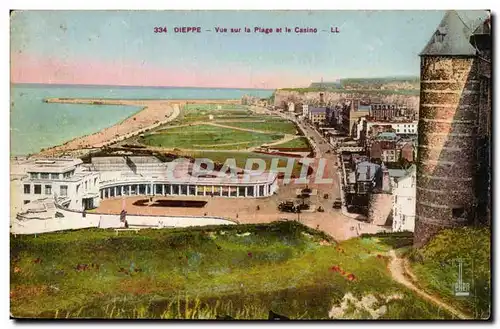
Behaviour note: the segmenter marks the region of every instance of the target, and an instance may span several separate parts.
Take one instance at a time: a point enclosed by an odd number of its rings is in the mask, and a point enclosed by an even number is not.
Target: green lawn
[[[183,108],[179,117],[174,121],[170,124],[180,124],[192,122],[197,121],[205,121],[209,120],[209,116],[212,115],[214,119],[229,119],[245,117],[252,117],[253,112],[248,109],[248,107],[241,105],[237,105],[223,104],[219,105],[213,104],[188,104]]]
[[[184,106],[184,110],[191,111],[248,111],[248,107],[244,105],[234,104],[188,104]]]
[[[242,105],[233,105],[223,104],[219,105],[213,104],[187,104],[183,109],[181,116],[181,122],[187,122],[208,120],[211,114],[214,118],[220,118],[218,117],[228,118],[246,116],[252,115],[252,111],[249,110],[246,106]]]
[[[490,240],[491,232],[489,228],[474,228],[468,227],[447,230],[443,231],[422,248],[409,251],[409,257],[412,262],[412,270],[418,278],[418,283],[429,292],[437,294],[450,304],[458,308],[477,319],[486,319],[490,316],[491,298]],[[470,284],[470,297],[459,297],[455,295],[453,288],[458,279],[458,259],[462,260],[463,282]]]
[[[280,133],[292,134],[295,135],[297,131],[297,129],[293,122],[286,120],[268,118],[264,120],[267,122],[232,122],[224,123],[225,125],[249,129],[253,129],[262,131]]]
[[[16,317],[44,317],[155,318],[200,319],[226,315],[241,319],[266,319],[270,310],[294,319],[326,319],[332,306],[339,304],[343,296],[349,292],[359,297],[371,294],[377,298],[377,305],[386,305],[387,311],[381,318],[418,319],[450,318],[445,312],[420,299],[391,279],[387,269],[387,259],[381,255],[390,248],[382,239],[369,237],[349,240],[337,245],[332,240],[329,245],[325,236],[295,222],[263,225],[243,225],[182,229],[142,230],[138,232],[121,232],[117,237],[112,230],[91,229],[29,236],[11,237],[10,293],[12,314]],[[350,307],[342,317],[361,317],[366,313]],[[402,298],[386,302],[384,296],[398,293]],[[87,270],[76,270],[79,264],[88,264]],[[332,266],[341,266],[343,273],[332,270]],[[356,276],[354,281],[346,279],[350,273]]]
[[[306,137],[297,137],[297,138],[281,144],[273,145],[273,147],[278,148],[310,148],[310,146]]]
[[[205,149],[243,149],[254,146],[259,146],[262,144],[272,142],[283,138],[283,135],[277,134],[256,133],[202,124],[198,125],[188,126],[159,130],[152,134],[149,134],[139,139],[139,142],[150,146],[170,148]]]
[[[227,120],[248,121],[282,121],[284,120],[279,117],[270,115],[265,115],[257,114],[252,112],[251,114],[241,114],[239,115],[235,114],[230,117],[225,117],[222,115],[215,117],[216,121],[222,124]]]
[[[297,159],[270,155],[258,153],[250,152],[227,152],[223,151],[217,152],[210,152],[196,151],[194,152],[190,152],[189,155],[196,158],[207,158],[213,161],[221,164],[225,163],[227,159],[235,159],[236,165],[240,168],[245,168],[246,163],[248,159],[252,158],[261,159],[265,161],[266,165],[266,169],[270,169],[273,159],[278,159],[278,168],[285,168],[289,162],[287,161],[293,161],[293,167],[292,174],[298,176],[300,175],[302,166],[298,163]]]

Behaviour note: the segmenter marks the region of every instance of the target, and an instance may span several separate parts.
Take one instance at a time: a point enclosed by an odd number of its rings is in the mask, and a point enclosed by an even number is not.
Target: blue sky
[[[117,80],[117,84],[142,85],[151,81],[151,85],[177,85],[196,84],[201,87],[210,84],[239,87],[279,87],[307,85],[311,81],[329,81],[346,77],[372,77],[419,74],[419,54],[444,16],[445,11],[208,11],[23,11],[12,14],[11,29],[12,81],[19,82],[89,83],[95,80],[95,85]],[[259,33],[217,34],[214,30],[216,26],[229,28],[234,27],[292,28],[291,33],[273,33],[268,35]],[[329,31],[331,27],[339,27],[340,33],[321,32],[314,34],[297,34],[292,30],[296,27],[307,27]],[[202,34],[176,34],[171,31],[176,26],[201,26]],[[483,11],[469,12],[458,11],[465,22],[487,14]],[[154,27],[168,27],[169,33],[154,33]]]

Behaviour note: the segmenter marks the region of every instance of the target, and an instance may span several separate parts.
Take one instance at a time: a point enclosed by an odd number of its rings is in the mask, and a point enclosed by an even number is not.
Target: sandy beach
[[[239,104],[240,100],[132,100],[110,99],[61,98],[51,98],[46,100],[47,103],[89,104],[98,105],[121,105],[143,107],[138,112],[124,120],[93,134],[75,138],[63,144],[45,149],[39,152],[38,155],[43,156],[56,156],[73,150],[100,148],[130,137],[144,131],[169,122],[175,119],[179,114],[181,109],[186,103],[205,104]]]

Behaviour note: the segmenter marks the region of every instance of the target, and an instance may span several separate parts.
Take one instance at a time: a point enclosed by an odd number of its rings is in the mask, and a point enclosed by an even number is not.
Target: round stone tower
[[[470,31],[455,11],[448,11],[431,39],[421,54],[421,82],[418,137],[417,181],[416,202],[416,217],[414,243],[417,248],[428,242],[431,237],[444,228],[466,225],[474,220],[476,204],[475,192],[477,124],[479,84],[475,62],[476,58],[476,50],[469,42]]]

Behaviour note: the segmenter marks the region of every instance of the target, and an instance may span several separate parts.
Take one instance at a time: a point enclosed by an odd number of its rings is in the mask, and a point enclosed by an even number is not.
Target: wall
[[[414,231],[415,223],[416,194],[415,177],[415,171],[412,174],[398,179],[398,180],[393,189],[393,231]],[[403,221],[403,215],[404,219],[404,224]]]
[[[80,212],[72,211],[58,207],[57,211],[65,216],[63,218],[56,218],[45,220],[35,220],[37,219],[23,221],[15,220],[11,221],[11,233],[16,234],[30,234],[87,228],[95,227],[114,228],[119,228],[124,226],[119,219],[119,215],[87,213],[85,219]],[[175,216],[155,216],[127,215],[126,219],[129,227],[143,227],[147,226],[159,228],[176,227],[204,226],[209,225],[233,225],[238,223],[228,219],[216,217]]]
[[[392,210],[393,204],[392,199],[392,195],[388,193],[375,193],[370,195],[368,215],[368,222],[376,225],[383,226],[387,221]]]
[[[473,220],[476,212],[475,187],[477,128],[476,124],[478,109],[479,83],[473,57],[422,57],[421,68],[421,100],[418,133],[417,196],[415,238],[415,246],[419,247],[426,243],[430,238],[444,228],[466,225]]]
[[[10,205],[11,217],[16,215],[17,213],[21,211],[23,204],[23,199],[24,193],[22,180],[19,178],[17,178],[10,181]]]

